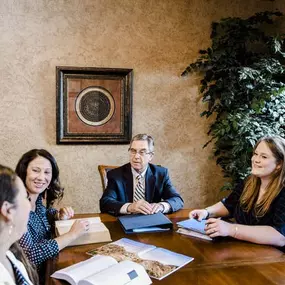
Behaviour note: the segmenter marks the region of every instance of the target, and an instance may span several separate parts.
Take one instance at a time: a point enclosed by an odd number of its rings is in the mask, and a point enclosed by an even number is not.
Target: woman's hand
[[[61,220],[67,220],[73,217],[74,215],[74,211],[72,207],[64,207],[60,209],[58,213],[58,219]]]
[[[89,227],[90,225],[88,221],[84,220],[76,220],[73,224],[69,232],[71,234],[76,238],[80,236],[89,231]]]
[[[210,236],[211,238],[221,236],[234,236],[235,228],[233,224],[226,222],[220,219],[211,218],[207,220],[205,230],[206,234]]]
[[[61,250],[67,246],[79,237],[88,232],[89,230],[89,222],[85,220],[75,220],[70,229],[68,232],[60,236],[55,238],[58,244],[59,250]]]
[[[196,210],[192,210],[189,214],[189,218],[193,218],[198,220],[199,221],[200,221],[207,218],[208,214],[208,211],[205,209],[194,209]]]

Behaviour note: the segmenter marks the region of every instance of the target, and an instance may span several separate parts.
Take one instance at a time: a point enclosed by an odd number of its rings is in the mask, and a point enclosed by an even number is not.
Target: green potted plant
[[[208,117],[215,115],[215,121],[210,125],[208,133],[211,137],[204,147],[213,142],[213,152],[217,163],[222,169],[224,175],[227,179],[222,189],[232,189],[239,180],[247,176],[250,170],[250,160],[253,146],[260,137],[267,135],[280,135],[285,137],[285,65],[284,67],[285,53],[283,41],[284,35],[276,35],[267,27],[274,27],[277,19],[282,19],[282,12],[267,12],[258,13],[246,19],[236,18],[226,18],[217,23],[212,23],[212,46],[204,50],[199,51],[200,55],[198,59],[187,67],[182,74],[182,76],[196,72],[204,74],[200,86],[203,102],[207,103],[207,109],[200,115]]]

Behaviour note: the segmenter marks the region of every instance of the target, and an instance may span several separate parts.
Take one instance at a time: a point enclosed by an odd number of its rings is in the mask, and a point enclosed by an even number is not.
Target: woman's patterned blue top
[[[56,240],[52,239],[51,230],[51,224],[54,223],[57,212],[57,210],[53,208],[46,209],[46,208],[43,204],[41,195],[40,194],[36,202],[36,207],[35,211],[31,211],[29,216],[28,227],[27,232],[23,235],[19,241],[20,246],[21,246],[31,262],[39,267],[46,260],[55,256],[59,253],[59,248]]]

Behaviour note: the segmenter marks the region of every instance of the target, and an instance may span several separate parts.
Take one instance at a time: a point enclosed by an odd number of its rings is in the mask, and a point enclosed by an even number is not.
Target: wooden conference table
[[[244,285],[248,284],[253,285],[264,284],[268,285],[273,284],[285,284],[285,255],[279,249],[269,246],[258,245],[240,241],[229,238],[225,238],[215,241],[208,241],[186,236],[176,233],[176,222],[188,218],[189,210],[184,209],[167,216],[173,221],[174,226],[174,230],[169,232],[155,233],[125,234],[116,218],[106,214],[89,214],[77,215],[76,218],[83,217],[100,216],[102,221],[110,231],[111,237],[113,241],[125,237],[145,243],[151,244],[193,257],[194,260],[177,271],[160,281],[152,279],[153,284],[169,284],[174,285],[203,284],[240,284]],[[47,285],[51,284],[55,285],[64,284],[69,284],[64,281],[55,279],[49,277],[53,272],[89,258],[91,257],[86,255],[86,251],[102,246],[104,243],[92,244],[66,248],[60,252],[59,256],[47,262],[46,281]]]

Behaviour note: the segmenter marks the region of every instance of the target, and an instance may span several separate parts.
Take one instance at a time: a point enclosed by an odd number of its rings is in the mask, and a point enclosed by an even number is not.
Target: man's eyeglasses
[[[145,149],[138,150],[131,148],[130,147],[129,151],[131,155],[135,156],[137,153],[141,156],[145,156],[149,154],[152,154],[152,152],[147,152],[147,150]]]

